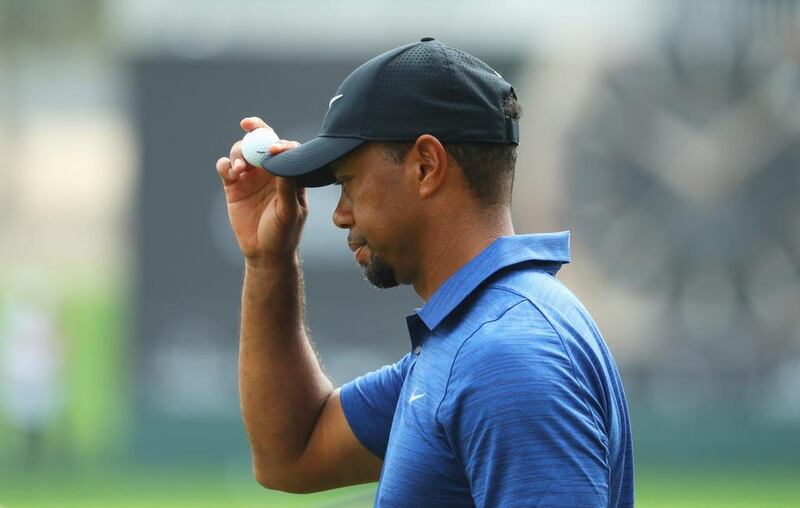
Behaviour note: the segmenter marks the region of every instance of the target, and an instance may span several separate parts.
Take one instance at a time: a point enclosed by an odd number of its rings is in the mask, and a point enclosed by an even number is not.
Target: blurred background
[[[261,115],[286,139],[312,139],[339,83],[356,65],[384,51],[429,35],[482,58],[513,83],[524,107],[513,210],[518,233],[572,230],[573,261],[559,273],[595,317],[620,366],[633,416],[638,507],[800,507],[800,141],[800,6],[792,1],[420,1],[0,0],[0,507],[59,506],[371,506],[372,484],[306,497],[264,491],[253,481],[237,397],[236,358],[242,261],[230,230],[214,164],[240,136],[239,118]],[[326,370],[337,385],[400,357],[410,348],[403,317],[422,303],[409,287],[379,293],[366,285],[331,217],[337,188],[311,190],[311,213],[303,241],[309,325]]]

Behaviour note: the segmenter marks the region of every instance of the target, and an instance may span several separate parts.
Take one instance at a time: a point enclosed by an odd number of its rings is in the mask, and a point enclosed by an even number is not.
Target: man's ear
[[[415,176],[419,189],[420,197],[425,198],[433,195],[443,186],[448,177],[449,163],[447,151],[437,138],[428,134],[423,134],[417,138],[410,152],[410,160],[415,166]]]

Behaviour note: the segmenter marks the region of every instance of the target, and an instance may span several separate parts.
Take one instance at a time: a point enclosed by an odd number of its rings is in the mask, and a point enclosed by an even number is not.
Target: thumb
[[[298,201],[298,186],[292,178],[282,177],[276,176],[276,188],[280,201],[286,204],[290,204],[296,205]]]
[[[296,198],[300,206],[307,209],[307,188],[300,186],[296,186]]]
[[[240,122],[240,126],[245,132],[249,132],[257,128],[270,128],[261,118],[257,117],[245,117]]]

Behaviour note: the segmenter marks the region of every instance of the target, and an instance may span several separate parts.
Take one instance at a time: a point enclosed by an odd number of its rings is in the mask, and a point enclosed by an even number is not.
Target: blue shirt
[[[420,310],[406,318],[413,350],[396,363],[355,379],[341,388],[341,400],[348,423],[361,443],[384,461],[375,501],[376,506],[430,507],[509,506],[566,507],[633,507],[633,465],[629,419],[622,385],[616,365],[598,329],[582,304],[554,275],[563,263],[569,262],[569,232],[499,238],[446,281]]]

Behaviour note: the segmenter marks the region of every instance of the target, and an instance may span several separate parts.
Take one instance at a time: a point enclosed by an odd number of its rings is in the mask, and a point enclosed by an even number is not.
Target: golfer
[[[513,87],[489,66],[472,56],[427,37],[375,57],[352,72],[332,96],[318,137],[304,144],[282,140],[269,149],[275,154],[261,169],[245,163],[239,142],[215,166],[224,186],[231,225],[245,259],[239,361],[241,408],[251,447],[254,475],[267,488],[303,493],[379,481],[374,505],[412,507],[633,507],[633,468],[629,419],[621,381],[614,360],[586,309],[554,275],[569,258],[569,232],[515,236],[510,211],[520,109]],[[305,328],[302,268],[297,249],[309,209],[305,188],[336,183],[342,189],[332,222],[348,231],[348,243],[369,282],[381,289],[410,283],[425,304],[406,318],[411,344],[408,355],[335,389],[321,369]],[[259,118],[245,118],[240,125],[246,131],[267,125]]]

